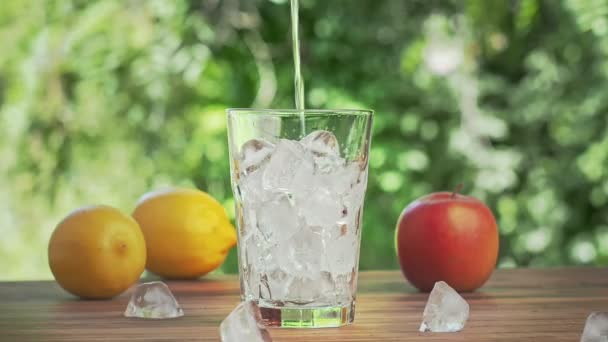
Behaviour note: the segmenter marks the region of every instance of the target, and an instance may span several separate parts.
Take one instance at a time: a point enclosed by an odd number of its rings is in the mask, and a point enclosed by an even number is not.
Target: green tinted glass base
[[[269,327],[294,328],[325,328],[338,327],[348,325],[354,321],[355,309],[355,304],[353,301],[351,304],[344,306],[305,307],[268,307],[260,306],[261,316],[265,325]]]

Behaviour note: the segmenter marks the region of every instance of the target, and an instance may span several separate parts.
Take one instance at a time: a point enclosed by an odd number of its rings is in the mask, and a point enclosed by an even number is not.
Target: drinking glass
[[[354,319],[362,212],[368,172],[368,159],[373,112],[368,110],[281,110],[227,109],[228,131],[232,186],[235,200],[238,234],[239,273],[242,299],[258,302],[265,325],[284,327],[336,327],[352,323]]]

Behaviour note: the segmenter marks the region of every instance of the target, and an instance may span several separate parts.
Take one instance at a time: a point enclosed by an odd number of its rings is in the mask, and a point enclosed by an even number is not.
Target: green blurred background
[[[607,0],[410,0],[301,0],[301,37],[307,104],[311,108],[370,108],[376,110],[360,264],[362,269],[388,269],[398,267],[393,248],[394,226],[404,205],[427,192],[452,189],[463,181],[466,192],[485,200],[498,218],[501,236],[500,267],[604,264],[608,258],[608,6]],[[139,196],[147,191],[171,185],[197,186],[215,196],[233,216],[224,110],[228,107],[293,108],[293,88],[289,4],[284,0],[100,0],[18,0],[0,4],[0,279],[50,279],[46,256],[48,239],[56,223],[71,210],[86,204],[109,204],[130,212]],[[234,249],[220,272],[236,272]]]

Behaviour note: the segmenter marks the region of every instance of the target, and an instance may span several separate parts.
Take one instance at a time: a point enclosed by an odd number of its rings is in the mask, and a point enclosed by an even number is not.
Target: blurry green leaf
[[[608,33],[608,2],[601,0],[587,0],[583,1],[575,0],[563,0],[567,8],[572,11],[579,26],[585,31],[591,31],[600,36]]]

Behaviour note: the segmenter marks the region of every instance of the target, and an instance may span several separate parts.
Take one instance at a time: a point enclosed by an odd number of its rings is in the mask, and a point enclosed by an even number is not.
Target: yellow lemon
[[[180,279],[197,278],[219,267],[225,259],[229,250],[236,244],[236,232],[225,212],[224,208],[212,197],[204,192],[193,189],[171,189],[162,191],[149,193],[143,196],[138,203],[133,216],[140,226],[146,240],[147,256],[146,269],[166,278],[176,278]]]
[[[93,299],[110,298],[123,292],[138,280],[145,267],[146,253],[144,237],[136,221],[114,208],[106,206],[92,206],[79,209],[71,213],[58,224],[51,237],[48,250],[49,265],[54,276],[59,285],[67,291],[80,297]]]

